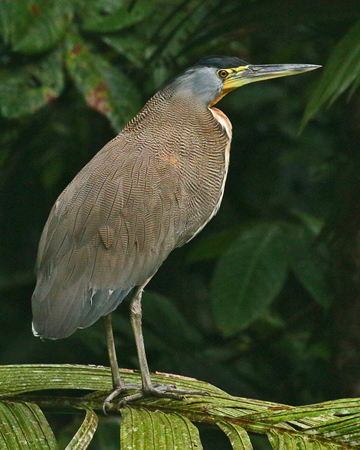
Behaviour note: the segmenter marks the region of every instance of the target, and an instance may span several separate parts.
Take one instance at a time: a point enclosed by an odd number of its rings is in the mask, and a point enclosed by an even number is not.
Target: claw
[[[160,383],[156,383],[144,388],[135,384],[126,384],[115,389],[105,400],[103,404],[103,411],[106,416],[106,410],[114,398],[121,394],[134,389],[141,391],[133,394],[127,395],[120,400],[118,404],[118,410],[130,402],[132,402],[146,397],[169,398],[179,401],[184,400],[184,395],[208,395],[207,391],[181,389],[177,388],[173,385],[164,385]]]
[[[208,395],[207,391],[193,390],[181,389],[177,388],[173,385],[164,385],[160,383],[149,385],[146,389],[142,388],[141,392],[135,393],[122,398],[118,405],[119,409],[124,406],[128,403],[134,401],[147,397],[168,398],[173,399],[179,401],[184,400],[184,395]]]
[[[119,395],[130,390],[140,390],[141,388],[142,387],[138,384],[132,383],[126,383],[128,384],[123,384],[114,389],[106,398],[103,403],[103,407],[102,408],[105,415],[107,415],[106,409],[108,408],[112,400],[118,396]]]

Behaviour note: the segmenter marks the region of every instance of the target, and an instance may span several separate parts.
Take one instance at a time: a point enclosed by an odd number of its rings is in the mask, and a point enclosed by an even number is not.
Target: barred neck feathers
[[[169,112],[172,116],[177,113],[179,121],[184,120],[180,116],[185,114],[188,121],[192,116],[195,121],[197,117],[202,117],[209,116],[214,119],[230,140],[232,136],[232,126],[230,121],[222,111],[214,107],[210,107],[202,101],[198,101],[198,99],[191,96],[191,92],[184,90],[180,91],[171,84],[164,89],[158,92],[151,98],[147,102],[142,109],[124,128],[120,134],[125,135],[128,133],[140,132],[145,129],[149,122],[157,122],[160,130],[161,122],[169,120]]]

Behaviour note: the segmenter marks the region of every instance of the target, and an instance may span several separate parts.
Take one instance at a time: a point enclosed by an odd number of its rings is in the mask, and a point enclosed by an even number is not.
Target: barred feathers
[[[40,243],[36,270],[38,279],[32,301],[34,334],[45,338],[56,339],[68,336],[78,328],[87,327],[104,315],[113,311],[133,287],[140,285],[155,273],[171,251],[189,241],[215,214],[220,204],[227,172],[232,127],[224,114],[190,98],[187,93],[178,93],[170,86],[150,99],[139,114],[83,168],[57,199],[45,226]]]

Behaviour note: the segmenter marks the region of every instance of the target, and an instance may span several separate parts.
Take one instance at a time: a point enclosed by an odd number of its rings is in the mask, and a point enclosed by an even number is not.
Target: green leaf
[[[165,450],[188,449],[201,450],[202,448],[197,428],[186,418],[176,413],[165,414],[160,411],[150,411],[143,408],[134,409],[127,407],[121,410],[123,418],[120,435],[122,449],[131,449],[140,448],[144,450]]]
[[[112,47],[115,51],[121,55],[125,56],[129,61],[141,70],[147,65],[148,65],[147,60],[148,56],[153,52],[155,48],[155,43],[151,44],[145,40],[143,36],[138,36],[133,33],[122,32],[118,35],[116,34],[102,35],[102,39],[108,46]]]
[[[342,1],[330,2],[325,2],[322,0],[314,0],[310,3],[299,0],[294,0],[287,2],[285,8],[283,0],[274,0],[270,2],[263,0],[256,2],[256,6],[251,2],[234,2],[230,4],[226,4],[226,8],[219,8],[216,13],[207,18],[206,25],[196,35],[191,43],[193,47],[207,44],[217,37],[225,36],[229,29],[235,29],[239,27],[248,31],[256,29],[259,33],[273,31],[277,32],[291,29],[303,24],[326,23],[341,23],[342,20],[347,23],[359,15],[359,3],[355,0],[348,0],[344,9]],[[293,42],[287,46],[282,44],[282,49],[280,54],[294,48],[295,43]],[[301,45],[296,53],[300,53],[300,48],[304,48],[304,43],[302,42],[296,45]]]
[[[67,38],[66,45],[67,53],[66,62],[69,73],[79,90],[84,96],[87,104],[109,118],[115,130],[118,131],[132,118],[136,115],[140,108],[140,96],[135,86],[119,69],[114,67],[104,58],[98,55],[91,53],[90,49],[78,35],[72,34]]]
[[[17,118],[33,113],[60,95],[64,86],[64,78],[62,66],[62,52],[57,50],[42,58],[36,63],[30,63],[17,69],[10,69],[4,70],[0,75],[0,111],[3,116],[9,118]]]
[[[304,114],[301,127],[303,128],[307,123],[327,101],[331,104],[355,81],[357,86],[360,81],[360,19],[355,24],[338,43],[332,53],[324,69],[323,74],[318,83]]]
[[[268,436],[270,442],[274,450],[284,449],[291,450],[303,449],[304,450],[317,450],[334,449],[337,447],[330,445],[312,442],[307,436],[295,436],[289,433],[280,433],[272,431]]]
[[[219,427],[227,434],[234,450],[252,450],[248,433],[252,432],[268,436],[274,449],[342,449],[357,448],[360,444],[360,399],[345,399],[298,407],[293,407],[265,401],[234,397],[206,383],[178,375],[162,374],[152,374],[153,382],[171,383],[182,389],[205,389],[209,395],[186,396],[182,401],[149,397],[121,409],[123,420],[121,427],[121,450],[140,448],[144,450],[174,450],[202,449],[197,429],[191,421]],[[105,392],[96,392],[82,397],[50,395],[49,388],[78,389],[81,384],[84,390],[107,389],[111,386],[111,374],[108,368],[90,366],[32,365],[0,366],[0,386],[3,393],[11,391],[12,401],[0,402],[0,448],[15,449],[56,449],[52,433],[40,410],[33,403],[43,404],[48,409],[75,411],[87,408],[88,413],[74,440],[68,445],[68,450],[85,448],[95,432],[97,421],[93,408],[102,409]],[[15,392],[31,392],[37,389],[47,389],[46,395],[31,396],[32,404],[14,400]],[[125,382],[138,382],[141,374],[130,371],[121,371]],[[25,440],[32,445],[23,447],[19,445]],[[110,410],[118,413],[115,401]]]
[[[35,0],[31,2],[27,0],[6,0],[1,6],[2,33],[5,43],[12,45],[14,51],[28,54],[32,54],[46,51],[54,47],[59,40],[64,34],[72,18],[72,6],[70,0]]]
[[[213,289],[213,308],[214,318],[218,326],[226,336],[230,336],[244,329],[258,317],[277,295],[285,282],[288,265],[288,257],[285,246],[282,227],[276,223],[267,223],[252,227],[245,231],[240,236],[220,258],[216,267],[212,283]]]
[[[90,409],[86,409],[86,415],[84,420],[81,426],[71,441],[66,448],[66,450],[84,450],[88,447],[92,440],[97,428],[98,424],[98,416],[94,411]]]
[[[91,390],[106,392],[112,391],[112,384],[111,369],[107,367],[77,365],[35,364],[29,365],[0,366],[0,397],[6,397],[39,390],[54,389]],[[174,375],[173,378],[163,375],[156,374],[151,376],[154,382],[175,383],[182,389],[201,390],[211,391],[215,393],[222,392],[221,390],[204,382],[200,382],[196,379]],[[138,372],[126,369],[121,369],[121,375],[126,383],[141,384],[141,377]]]
[[[84,20],[82,28],[89,31],[100,32],[109,32],[118,31],[122,29],[133,25],[146,18],[151,13],[154,8],[153,4],[148,2],[147,0],[134,1],[134,5],[131,9],[128,4],[124,4],[115,8],[106,8],[100,3],[94,5],[98,7],[89,8],[88,2],[85,3],[83,8],[84,14]]]
[[[301,226],[290,226],[285,228],[289,251],[290,259],[290,266],[294,274],[317,303],[323,307],[329,307],[332,301],[332,295],[329,287],[328,278],[329,268],[325,257],[321,255],[313,243],[313,237]]]
[[[221,428],[228,437],[232,446],[233,450],[252,450],[252,445],[248,434],[245,429],[235,424],[224,422],[219,422],[217,425]]]
[[[243,227],[236,226],[231,228],[214,233],[204,238],[200,238],[195,241],[192,245],[191,249],[188,255],[187,262],[191,263],[196,262],[209,260],[213,260],[219,257],[224,251],[228,247],[229,247],[234,240],[239,234]]]
[[[291,212],[293,216],[297,218],[314,237],[319,235],[324,225],[324,221],[305,212],[300,210],[294,209]]]
[[[39,407],[35,404],[23,402],[0,402],[0,448],[12,450],[55,450],[58,448],[52,431],[45,417]]]
[[[46,389],[50,386],[54,389],[110,390],[112,389],[111,373],[110,369],[103,367],[102,368],[70,365],[43,365],[30,365],[0,366],[0,397],[39,390]],[[31,369],[26,371],[24,369]]]
[[[120,447],[120,426],[122,419],[120,414],[112,415],[111,418],[107,416],[99,417],[99,425],[93,440],[92,448],[95,450],[123,450]]]
[[[313,448],[328,449],[356,447],[360,445],[360,416],[359,399],[341,399],[308,406],[302,406],[294,408],[284,406],[283,408],[269,408],[269,412],[257,413],[252,416],[253,420],[257,421],[260,419],[263,423],[274,424],[281,426],[288,423],[302,431],[296,432],[294,428],[290,429],[288,433],[279,433],[280,429],[272,428],[268,436],[271,443],[274,449],[285,448]]]
[[[192,346],[204,344],[201,334],[196,330],[190,326],[173,303],[165,297],[154,293],[145,291],[143,297],[142,305],[143,311],[143,321],[147,328],[151,328],[159,339],[163,339],[166,344],[171,346],[172,350],[176,349],[186,351]],[[159,329],[159,322],[163,325]]]
[[[209,0],[205,3],[197,0],[187,0],[185,9],[180,2],[180,7],[174,8],[162,22],[161,26],[156,35],[158,45],[154,55],[162,55],[163,59],[171,57],[176,58],[183,54],[188,42],[196,35],[203,30],[206,19],[209,17],[209,8],[218,6],[217,0]]]

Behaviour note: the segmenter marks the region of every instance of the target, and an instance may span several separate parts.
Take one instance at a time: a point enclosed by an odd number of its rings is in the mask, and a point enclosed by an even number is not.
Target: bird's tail
[[[126,296],[131,289],[101,290],[96,291],[85,287],[81,279],[70,285],[65,286],[57,283],[50,279],[45,280],[41,277],[38,281],[32,299],[33,321],[32,327],[34,335],[46,339],[61,339],[69,336],[79,328],[85,328],[91,325],[101,317],[114,311]]]

